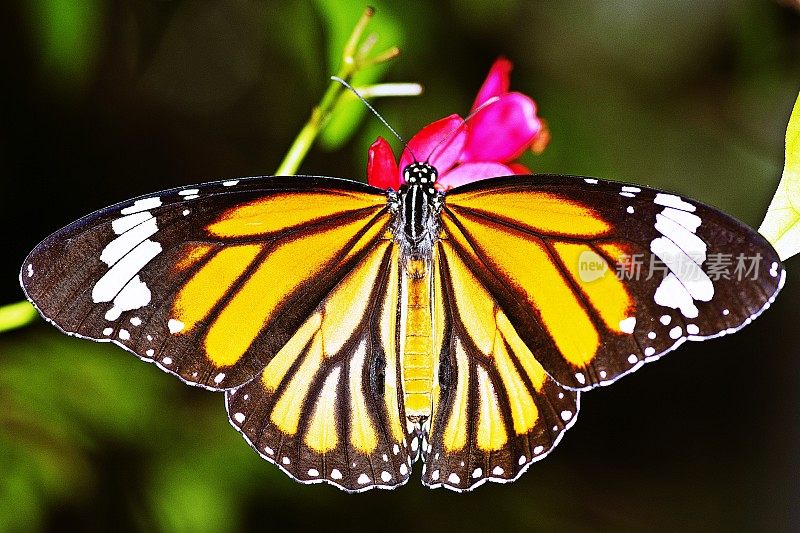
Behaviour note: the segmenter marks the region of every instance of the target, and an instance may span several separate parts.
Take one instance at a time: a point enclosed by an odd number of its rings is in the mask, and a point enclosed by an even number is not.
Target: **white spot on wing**
[[[598,182],[598,180],[597,179],[589,178],[585,178],[584,181],[589,184],[597,184]]]
[[[246,417],[245,416],[243,413],[239,412],[238,412],[234,414],[234,418],[236,422],[240,423],[240,424],[244,422]]]
[[[567,421],[571,419],[573,414],[570,410],[562,410],[560,414],[562,420]]]
[[[318,477],[319,475],[319,471],[313,468],[312,468],[308,470],[308,475],[311,477]]]
[[[626,210],[628,214],[633,214],[635,211],[633,207],[634,206],[627,206]]]
[[[634,354],[630,354],[628,358],[628,362],[631,364],[635,364],[638,360],[637,356]]]
[[[695,214],[677,209],[667,207],[662,210],[661,214],[679,224],[694,233],[701,224],[701,218]]]
[[[544,448],[543,446],[539,445],[534,448],[534,454],[538,455],[539,454],[543,452]]]
[[[405,476],[408,472],[408,468],[405,463],[402,463],[399,468],[399,471],[401,475]]]
[[[183,330],[185,324],[179,320],[173,319],[169,319],[168,324],[168,328],[171,333],[175,334]]]
[[[654,300],[656,304],[674,309],[679,309],[685,318],[696,318],[699,313],[698,308],[694,305],[694,301],[691,295],[684,286],[673,273],[669,273],[662,281],[656,291],[654,296]]]
[[[672,319],[671,315],[662,315],[660,318],[660,322],[664,325],[669,325]]]
[[[123,340],[129,340],[130,338],[130,333],[125,329],[120,329],[118,333],[120,339]]]
[[[499,467],[501,466],[497,466],[493,469],[492,474],[495,475],[502,475],[504,472],[503,468]]]
[[[171,365],[173,361],[171,357],[165,357],[162,359],[162,363],[165,365]],[[151,351],[153,350],[149,350],[147,351]]]
[[[680,326],[676,326],[669,330],[669,335],[671,339],[676,340],[682,335],[682,329]]]
[[[196,189],[186,189],[179,191],[178,195],[185,196],[196,195],[199,193],[199,189],[194,188]]]
[[[382,471],[381,476],[382,481],[384,482],[388,482],[390,481],[392,476],[391,475],[388,471]]]
[[[363,473],[358,477],[357,482],[362,485],[366,484],[370,482],[370,478],[364,473]]]
[[[656,204],[694,213],[696,207],[682,200],[679,196],[663,193],[658,193],[654,200]]]
[[[162,251],[161,244],[147,239],[139,244],[112,266],[95,284],[92,291],[92,298],[95,303],[108,302],[115,298],[130,280],[146,265]]]
[[[130,319],[130,323],[134,326],[140,326],[142,322],[140,317],[136,316],[135,316]]]
[[[622,332],[630,334],[633,333],[636,323],[636,317],[628,317],[628,318],[621,320],[619,324],[619,328]]]
[[[580,384],[585,384],[586,380],[584,374],[579,372],[575,374],[575,376],[577,380]]]
[[[159,197],[152,197],[134,201],[134,204],[126,208],[124,208],[119,212],[123,215],[127,215],[143,211],[157,207],[161,206],[162,203]]]
[[[107,327],[103,330],[103,334],[107,336],[109,336],[112,334],[113,330],[111,327]]]
[[[695,324],[688,324],[686,327],[687,333],[692,334],[690,335],[695,335],[699,333],[699,327]]]
[[[632,193],[637,193],[641,192],[641,189],[637,187],[631,186],[623,186],[621,191]]]
[[[448,478],[448,482],[452,483],[453,484],[459,484],[460,480],[459,476],[455,473],[451,473],[449,477]]]
[[[220,384],[224,378],[225,377],[225,373],[220,373],[215,376],[214,381],[216,384]]]
[[[341,472],[337,469],[333,469],[330,475],[332,479],[337,480],[341,480],[343,476]]]
[[[223,186],[228,187],[237,185],[239,182],[239,180],[231,180],[223,182]]]
[[[655,354],[655,349],[652,347],[647,347],[644,351],[645,356],[649,357]]]
[[[32,277],[33,275],[33,268],[32,264],[28,264],[27,267],[27,275],[28,277]]]
[[[115,233],[119,235],[144,222],[153,218],[151,213],[147,211],[140,212],[118,218],[112,222],[112,228]]]

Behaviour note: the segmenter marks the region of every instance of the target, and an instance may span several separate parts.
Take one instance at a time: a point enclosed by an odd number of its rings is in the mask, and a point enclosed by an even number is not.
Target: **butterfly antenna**
[[[417,162],[417,158],[407,143],[397,132],[358,91],[343,79],[337,76],[331,76],[331,80],[335,81],[341,84],[350,91],[373,113],[394,136],[402,143],[406,150],[408,150],[415,162]]]
[[[449,140],[462,128],[478,113],[488,106],[499,100],[499,96],[495,96],[488,99],[468,115],[457,127],[452,130],[436,144],[429,154],[425,161],[427,164],[436,150],[446,142]]]

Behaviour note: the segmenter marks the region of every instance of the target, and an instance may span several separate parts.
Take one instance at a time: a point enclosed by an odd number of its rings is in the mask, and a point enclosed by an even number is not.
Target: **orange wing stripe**
[[[222,215],[220,219],[207,227],[210,234],[221,237],[237,237],[263,235],[284,232],[286,229],[315,222],[330,217],[354,212],[360,209],[373,208],[372,215],[376,214],[378,210],[386,205],[386,199],[380,195],[337,192],[313,192],[291,191],[272,195],[229,210]]]
[[[173,317],[184,324],[183,332],[190,331],[197,323],[205,318],[213,308],[225,295],[233,284],[244,272],[255,259],[262,249],[261,245],[250,245],[232,246],[221,250],[208,261],[181,289],[177,295],[173,305]],[[187,257],[193,256],[195,252],[190,252]],[[195,249],[202,249],[207,248],[202,246]]]
[[[631,310],[633,303],[629,294],[621,280],[617,277],[614,265],[610,265],[588,245],[558,242],[552,245],[558,253],[564,265],[570,274],[574,282],[578,286],[610,330],[618,333],[622,333],[620,322],[633,315]]]
[[[534,238],[521,232],[464,214],[458,218],[477,252],[494,272],[517,292],[528,300],[532,308],[537,310],[545,327],[564,358],[576,367],[584,367],[593,359],[599,346],[599,334],[590,318],[543,244]],[[443,220],[446,231],[453,235],[460,231],[446,215]]]
[[[452,194],[447,197],[447,206],[463,217],[470,211],[546,234],[558,234],[582,237],[593,237],[605,234],[612,228],[601,218],[597,212],[583,205],[552,193],[527,191],[511,192],[504,190],[496,191],[489,190],[470,193]]]
[[[354,222],[344,223],[326,231],[314,232],[281,244],[271,251],[225,307],[212,325],[205,340],[205,347],[208,358],[218,366],[233,365],[239,360],[278,308],[301,284],[318,276],[332,266],[352,238],[359,233],[370,220],[361,219]],[[355,248],[350,251],[351,255],[360,251],[355,249],[366,245],[367,241],[361,239]]]

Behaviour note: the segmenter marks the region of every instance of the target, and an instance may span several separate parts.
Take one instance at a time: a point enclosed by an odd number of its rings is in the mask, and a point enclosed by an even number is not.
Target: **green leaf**
[[[775,248],[782,261],[800,253],[800,95],[798,95],[789,122],[786,134],[785,165],[782,177],[774,196],[759,230]]]

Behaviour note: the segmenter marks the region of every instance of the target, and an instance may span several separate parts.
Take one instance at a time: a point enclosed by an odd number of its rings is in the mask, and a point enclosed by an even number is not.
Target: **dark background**
[[[347,495],[329,486],[299,486],[256,455],[227,423],[222,396],[187,387],[118,349],[69,338],[40,322],[0,336],[0,529],[136,529],[216,531],[310,525],[318,529],[567,530],[797,530],[800,526],[800,405],[799,262],[790,259],[785,290],[765,316],[739,334],[685,347],[612,386],[584,394],[580,420],[554,453],[513,484],[484,486],[467,495],[423,488],[416,478],[397,491]],[[364,6],[330,0],[300,1],[30,0],[4,3],[0,13],[0,213],[4,236],[0,272],[0,304],[21,300],[17,272],[27,252],[47,234],[90,211],[139,194],[212,179],[272,173],[327,85],[338,44]],[[656,186],[708,202],[757,228],[781,174],[785,127],[800,84],[800,19],[796,5],[757,0],[582,2],[388,0],[379,3],[374,25],[383,45],[400,44],[404,54],[384,72],[386,81],[420,81],[427,89],[422,97],[377,100],[378,109],[407,137],[435,118],[467,111],[492,61],[501,53],[515,62],[512,87],[534,97],[553,134],[543,155],[526,154],[522,161],[537,171],[584,174]],[[383,131],[377,120],[359,122],[350,114],[303,163],[300,172],[365,179],[366,147]]]

